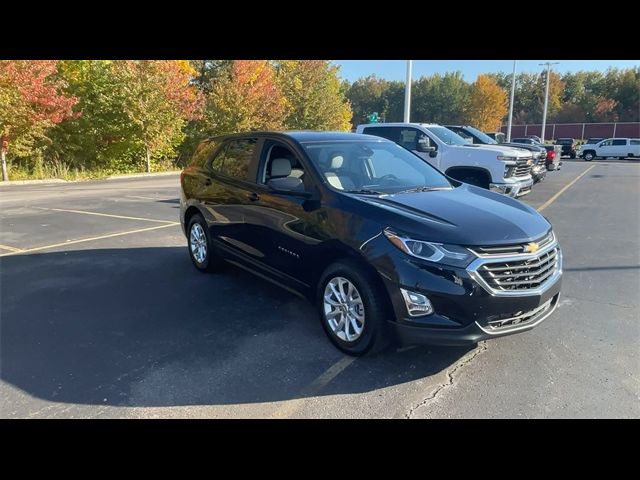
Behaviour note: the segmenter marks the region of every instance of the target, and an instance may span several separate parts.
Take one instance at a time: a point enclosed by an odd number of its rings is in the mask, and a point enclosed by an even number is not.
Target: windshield
[[[355,193],[372,194],[386,194],[419,188],[426,190],[433,189],[452,188],[445,176],[421,158],[393,142],[343,141],[341,142],[311,142],[302,144],[313,164],[330,186],[337,190]]]
[[[498,142],[483,132],[473,127],[468,126],[466,129],[478,138],[482,143],[487,144],[498,144]]]
[[[435,127],[426,127],[428,131],[432,133],[442,141],[449,145],[468,145],[468,142],[462,137],[456,133],[444,127],[437,126]]]

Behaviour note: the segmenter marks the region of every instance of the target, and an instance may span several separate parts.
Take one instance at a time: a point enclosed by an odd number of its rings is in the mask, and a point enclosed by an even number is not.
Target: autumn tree
[[[275,62],[277,83],[285,100],[285,127],[289,129],[336,130],[349,130],[351,126],[352,111],[348,101],[345,97],[338,75],[338,67],[325,60],[288,60]]]
[[[72,115],[72,108],[78,99],[59,93],[64,84],[57,75],[57,61],[52,60],[40,61],[10,61],[2,60],[0,64],[0,152],[3,182],[8,180],[8,173],[6,155],[10,146],[20,153],[27,154],[31,151],[34,141],[46,137],[46,129]]]
[[[481,130],[486,131],[496,131],[500,128],[502,121],[508,110],[508,106],[507,93],[497,84],[496,80],[486,75],[479,75],[472,86],[469,102],[469,120],[472,125]]]
[[[212,87],[206,101],[205,116],[204,121],[207,133],[214,135],[226,133],[260,130],[282,129],[285,111],[285,101],[275,81],[273,67],[268,61],[252,60],[236,60],[230,67],[229,75],[218,79]]]
[[[195,72],[188,61],[173,61],[129,60],[127,61],[114,61],[113,66],[114,77],[121,87],[118,100],[129,121],[134,125],[136,135],[140,140],[144,155],[147,173],[151,171],[152,158],[175,154],[175,149],[184,139],[183,127],[188,120],[199,116],[202,99],[200,92],[191,84],[191,79]]]

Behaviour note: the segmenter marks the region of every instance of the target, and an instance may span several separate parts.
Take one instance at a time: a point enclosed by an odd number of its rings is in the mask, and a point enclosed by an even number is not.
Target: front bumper
[[[532,177],[527,178],[522,180],[516,180],[503,183],[491,183],[488,188],[492,191],[506,195],[512,197],[518,197],[526,194],[530,192],[534,181]]]
[[[471,265],[470,270],[432,264],[408,257],[402,253],[389,252],[378,270],[391,301],[394,317],[388,324],[398,343],[405,345],[426,344],[449,345],[470,345],[480,341],[530,330],[551,315],[557,306],[561,291],[562,263],[561,254],[556,273],[538,289],[525,292],[492,292],[480,283]],[[400,288],[427,296],[435,313],[416,317],[410,316]]]

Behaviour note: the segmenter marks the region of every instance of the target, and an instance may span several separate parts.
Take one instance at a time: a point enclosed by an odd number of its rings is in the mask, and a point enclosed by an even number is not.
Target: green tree
[[[466,123],[468,103],[471,87],[463,78],[461,72],[455,72],[442,75],[437,74],[429,77],[421,77],[412,84],[412,112],[411,117],[412,121],[441,123],[445,124]]]
[[[151,171],[152,158],[174,156],[176,147],[185,139],[183,129],[188,120],[196,117],[200,114],[201,98],[198,91],[190,82],[195,72],[188,61],[144,61],[115,61],[113,65],[115,77],[122,87],[122,96],[119,100],[128,119],[134,125],[136,134],[142,145],[147,172]]]
[[[275,62],[276,76],[276,81],[285,100],[285,127],[291,129],[336,130],[350,130],[352,111],[349,103],[344,94],[338,74],[338,67],[325,60],[285,60]]]

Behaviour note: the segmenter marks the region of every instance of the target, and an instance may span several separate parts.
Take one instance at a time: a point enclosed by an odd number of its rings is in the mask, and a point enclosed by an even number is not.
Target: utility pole
[[[412,60],[407,60],[406,75],[405,95],[404,110],[404,122],[409,124],[410,120],[410,114],[411,94],[412,72]]]
[[[513,114],[514,102],[515,87],[516,77],[516,68],[517,60],[514,60],[512,77],[512,81],[510,97],[510,104],[508,120],[507,138],[507,142],[511,142],[511,135]]]
[[[541,139],[544,144],[545,139],[546,119],[547,115],[548,101],[549,90],[550,76],[551,66],[560,63],[558,62],[546,62],[538,64],[542,66],[546,65],[547,67],[546,83],[545,92],[545,97],[543,111],[542,129],[541,134]]]

